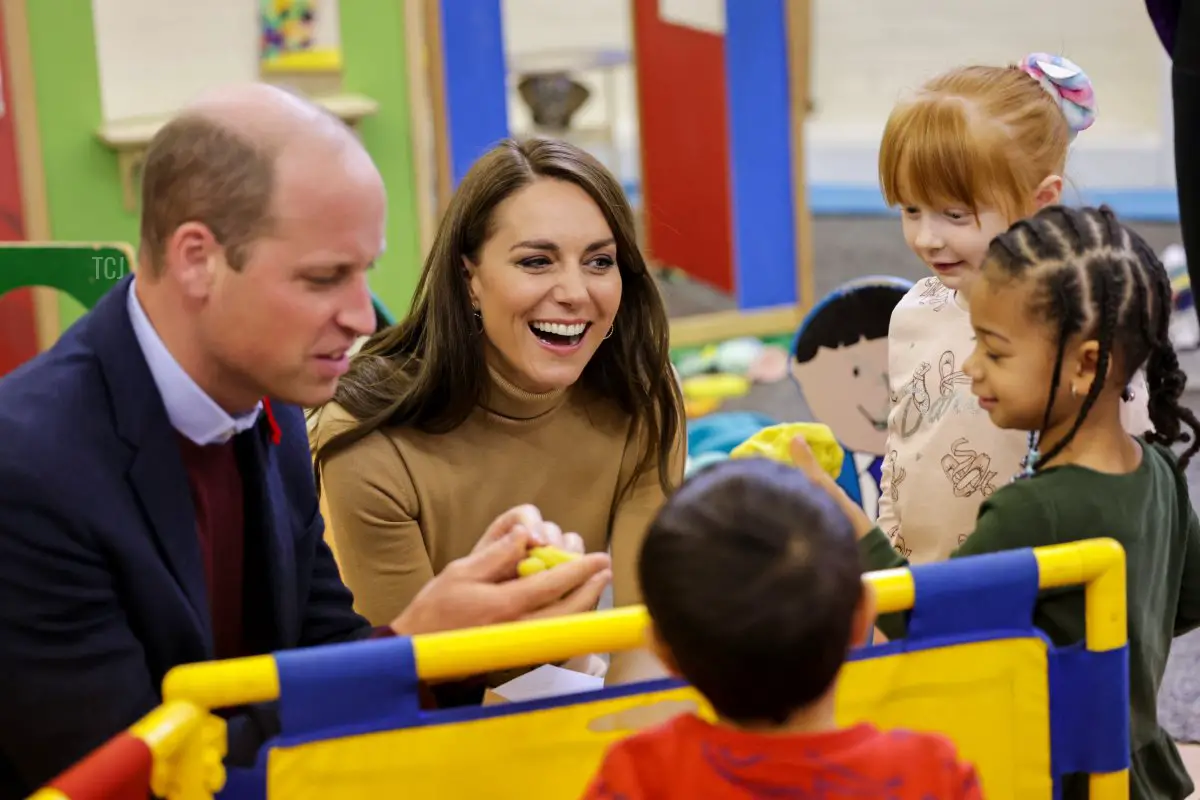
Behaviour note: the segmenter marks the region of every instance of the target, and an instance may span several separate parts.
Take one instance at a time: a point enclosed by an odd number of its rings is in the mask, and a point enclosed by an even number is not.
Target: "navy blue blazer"
[[[213,647],[206,582],[189,486],[177,439],[133,331],[125,303],[131,280],[127,277],[61,337],[54,347],[0,380],[0,798],[24,797],[160,704],[163,676],[175,665],[212,659]],[[265,414],[252,429],[236,436],[236,448],[247,480],[246,627],[256,653],[364,638],[371,626],[356,613],[323,535],[304,417],[299,407],[271,403],[282,439],[273,445]],[[276,730],[269,708],[254,709],[230,719],[230,763],[249,763],[258,744]]]

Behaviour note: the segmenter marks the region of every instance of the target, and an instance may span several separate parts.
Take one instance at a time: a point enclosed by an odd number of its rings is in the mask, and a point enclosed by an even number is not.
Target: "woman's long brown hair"
[[[583,189],[599,207],[613,233],[622,283],[622,297],[611,335],[598,349],[580,377],[581,384],[631,415],[645,445],[636,470],[623,491],[657,461],[658,478],[665,492],[673,491],[675,480],[670,473],[672,454],[682,433],[682,398],[669,363],[669,325],[664,303],[637,245],[632,211],[618,181],[593,156],[567,142],[535,139],[523,142],[506,139],[477,161],[461,182],[441,222],[405,319],[373,335],[356,355],[332,398],[357,421],[316,446],[314,468],[319,492],[321,464],[332,455],[384,426],[409,426],[429,433],[445,433],[460,425],[482,399],[488,379],[482,336],[478,335],[463,268],[464,258],[477,264],[481,249],[491,234],[494,210],[503,200],[542,177],[566,181]]]

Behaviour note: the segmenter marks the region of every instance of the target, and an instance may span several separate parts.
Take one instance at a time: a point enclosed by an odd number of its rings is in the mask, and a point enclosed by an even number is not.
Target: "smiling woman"
[[[615,178],[589,154],[565,142],[503,142],[475,163],[453,197],[424,266],[411,311],[400,323],[373,336],[355,357],[332,402],[317,412],[312,429],[317,473],[340,566],[360,612],[370,619],[394,619],[432,576],[469,551],[497,512],[529,502],[569,534],[563,543],[591,551],[612,550],[614,603],[637,604],[636,562],[644,532],[668,493],[681,482],[684,460],[682,401],[668,361],[668,323],[662,300],[635,241],[632,212]],[[610,680],[641,676],[636,657],[614,659]]]
[[[483,328],[483,340],[489,361],[508,379],[527,391],[538,393],[573,385],[604,340],[611,335],[622,296],[623,279],[617,261],[617,244],[604,214],[585,189],[566,180],[537,180],[498,205],[492,219],[493,233],[477,254],[464,259],[473,312]]]

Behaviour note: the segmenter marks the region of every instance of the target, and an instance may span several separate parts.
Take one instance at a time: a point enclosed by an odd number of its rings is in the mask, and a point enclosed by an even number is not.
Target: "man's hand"
[[[831,495],[852,523],[857,538],[861,539],[873,529],[874,525],[860,506],[850,499],[846,493],[828,473],[821,467],[803,435],[792,438],[790,449],[790,454],[794,465],[803,472],[815,483]]]
[[[536,507],[522,506],[510,510],[493,522],[470,554],[451,563],[424,587],[391,626],[398,635],[413,635],[528,619],[582,613],[593,609],[611,578],[611,564],[607,554],[594,553],[525,578],[517,579],[517,565],[526,556],[530,547],[547,544],[574,550],[576,543],[564,536],[558,528],[542,521]]]

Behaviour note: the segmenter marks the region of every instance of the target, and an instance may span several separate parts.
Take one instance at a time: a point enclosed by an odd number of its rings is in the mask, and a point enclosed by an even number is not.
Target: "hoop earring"
[[[604,334],[603,340],[609,339],[613,334],[615,325],[610,325],[610,327],[605,335]]]

